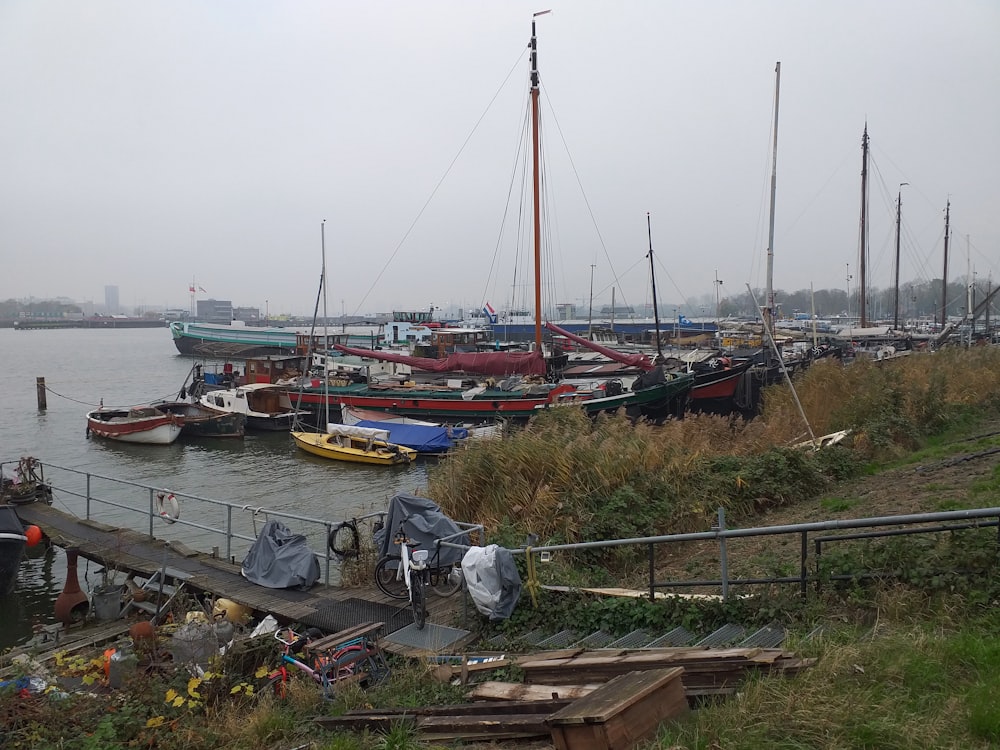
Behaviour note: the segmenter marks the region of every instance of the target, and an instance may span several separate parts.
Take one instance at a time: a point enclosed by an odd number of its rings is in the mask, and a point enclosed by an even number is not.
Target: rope
[[[46,384],[45,390],[53,395],[66,400],[86,406],[93,407],[98,407],[102,405],[100,403],[96,404],[73,398],[57,392],[47,385]],[[134,404],[133,404],[128,407],[145,405],[152,402],[159,401],[165,401],[175,394],[171,393],[153,400]]]
[[[534,609],[538,609],[538,601],[537,596],[541,586],[537,578],[531,547],[526,547],[525,552],[527,571],[527,579],[524,585],[530,595]]]

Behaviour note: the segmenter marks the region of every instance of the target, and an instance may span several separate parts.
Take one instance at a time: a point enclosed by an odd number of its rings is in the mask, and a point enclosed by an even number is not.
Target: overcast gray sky
[[[1000,281],[1000,4],[996,0],[839,2],[638,1],[354,2],[0,0],[0,298],[61,296],[103,302],[105,284],[118,284],[122,305],[188,307],[191,279],[210,296],[280,312],[311,314],[321,271],[320,224],[325,218],[329,314],[509,303],[530,269],[515,269],[513,246],[521,179],[513,177],[527,93],[528,45],[532,12],[552,8],[538,22],[546,180],[547,300],[588,304],[592,277],[594,305],[649,300],[646,213],[650,212],[660,298],[714,297],[716,270],[726,295],[764,284],[775,62],[781,60],[774,279],[778,289],[844,288],[848,271],[857,278],[862,130],[867,119],[871,143],[871,279],[874,286],[891,286],[896,193],[903,181],[903,280],[941,277],[945,202],[952,199],[953,277],[966,274],[966,248],[978,277]]]

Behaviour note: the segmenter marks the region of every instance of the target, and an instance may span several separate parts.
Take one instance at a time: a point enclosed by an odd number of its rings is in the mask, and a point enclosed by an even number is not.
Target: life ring
[[[358,557],[360,552],[359,545],[359,534],[356,524],[352,521],[346,521],[332,527],[328,537],[328,544],[331,551],[337,556],[342,559],[354,558]],[[337,538],[341,531],[346,531],[350,537],[347,545],[343,547],[338,547]]]
[[[159,517],[169,524],[175,523],[180,518],[180,509],[178,500],[173,493],[161,493],[157,493],[156,509]]]

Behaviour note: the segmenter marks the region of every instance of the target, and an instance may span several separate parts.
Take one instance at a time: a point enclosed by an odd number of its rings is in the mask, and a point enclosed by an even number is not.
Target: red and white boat
[[[138,407],[114,409],[106,409],[102,407],[87,414],[87,433],[122,442],[165,445],[173,443],[180,435],[184,420],[183,416],[162,411],[152,407]]]

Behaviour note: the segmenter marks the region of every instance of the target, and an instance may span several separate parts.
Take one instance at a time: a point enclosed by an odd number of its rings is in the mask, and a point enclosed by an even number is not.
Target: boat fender
[[[156,510],[161,519],[170,524],[176,522],[180,516],[179,502],[173,493],[162,493],[157,493]]]
[[[345,521],[332,527],[328,537],[328,544],[331,551],[338,557],[342,559],[355,558],[359,557],[359,535],[357,527],[354,521]],[[338,546],[338,537],[342,532],[348,535],[344,546]]]

